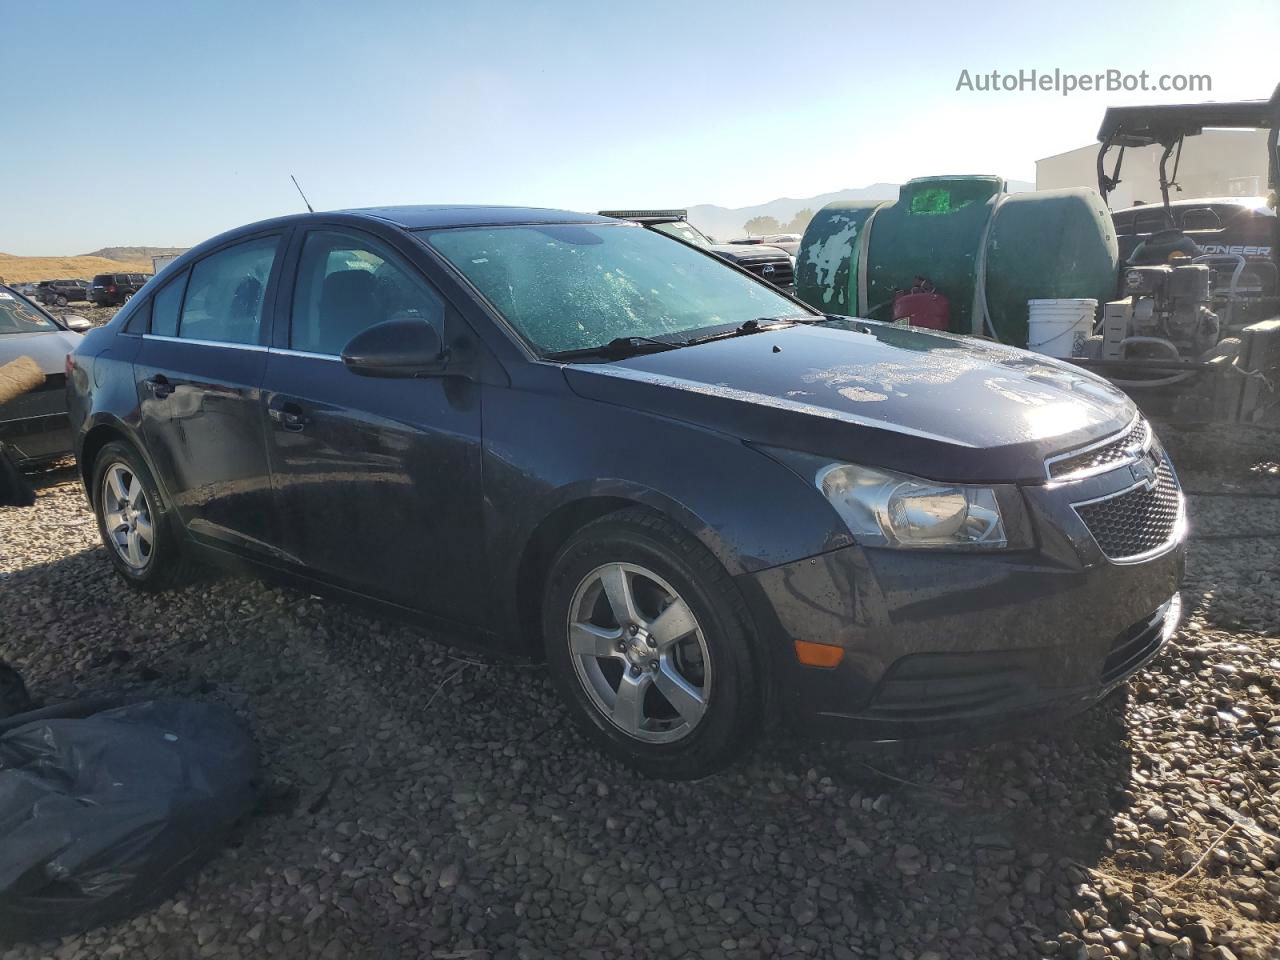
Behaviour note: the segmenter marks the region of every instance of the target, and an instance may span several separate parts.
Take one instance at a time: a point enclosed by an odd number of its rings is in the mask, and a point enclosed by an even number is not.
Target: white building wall
[[[1223,196],[1260,196],[1266,193],[1267,170],[1266,131],[1208,130],[1199,136],[1186,138],[1177,179],[1183,191],[1171,190],[1171,200]],[[1125,150],[1120,184],[1111,195],[1108,205],[1113,209],[1122,209],[1140,201],[1146,203],[1160,203],[1158,168],[1162,147],[1157,146]],[[1097,187],[1096,160],[1099,144],[1094,144],[1036,161],[1036,189],[1054,189],[1068,187]],[[1118,147],[1108,153],[1107,171],[1110,175]]]

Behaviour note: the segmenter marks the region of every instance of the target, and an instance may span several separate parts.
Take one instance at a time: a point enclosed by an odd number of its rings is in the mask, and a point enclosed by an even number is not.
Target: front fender
[[[592,498],[609,498],[645,505],[671,518],[707,546],[731,575],[754,572],[847,545],[851,540],[838,517],[818,491],[787,468],[731,436],[698,425],[583,398],[566,391],[533,391],[516,388],[491,388],[484,397],[484,477],[487,554],[498,595],[506,601],[507,626],[517,623],[516,596],[521,557],[542,522],[571,503]]]

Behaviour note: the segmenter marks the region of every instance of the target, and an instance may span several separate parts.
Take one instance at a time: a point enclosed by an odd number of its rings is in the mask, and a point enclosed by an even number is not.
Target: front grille
[[[794,273],[790,260],[739,261],[741,266],[771,283],[777,285],[788,285],[794,282]],[[771,266],[774,270],[770,273],[765,273],[765,266]]]
[[[1074,453],[1070,453],[1048,460],[1048,475],[1051,480],[1077,479],[1108,470],[1134,458],[1133,449],[1146,450],[1151,439],[1150,428],[1145,420],[1139,417],[1130,428],[1118,437],[1103,444]]]
[[[1076,511],[1105,555],[1112,560],[1129,559],[1153,552],[1168,544],[1174,538],[1180,511],[1180,494],[1177,480],[1167,459],[1161,456],[1154,469],[1154,482],[1150,487],[1140,486],[1108,498],[1075,506]]]
[[[936,720],[993,710],[1016,701],[1034,686],[1032,656],[1023,651],[980,651],[960,654],[912,654],[899,659],[882,680],[866,715],[882,719],[903,720]]]
[[[1176,598],[1163,605],[1149,616],[1128,628],[1115,638],[1103,667],[1101,680],[1104,686],[1113,683],[1134,672],[1159,649],[1163,641],[1166,621],[1172,605],[1178,602]]]

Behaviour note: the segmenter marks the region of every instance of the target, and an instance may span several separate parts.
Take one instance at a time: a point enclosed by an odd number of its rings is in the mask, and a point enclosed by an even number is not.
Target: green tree
[[[747,221],[745,225],[745,229],[747,233],[753,235],[770,234],[782,232],[781,226],[776,218],[769,216],[756,216]]]
[[[805,230],[814,216],[814,211],[810,208],[806,208],[797,212],[785,228],[785,232],[803,234]]]

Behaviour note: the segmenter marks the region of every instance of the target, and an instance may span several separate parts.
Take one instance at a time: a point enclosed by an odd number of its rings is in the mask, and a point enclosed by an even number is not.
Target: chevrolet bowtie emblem
[[[1143,484],[1148,490],[1155,485],[1155,468],[1152,458],[1145,456],[1130,464],[1130,471],[1135,482]]]

